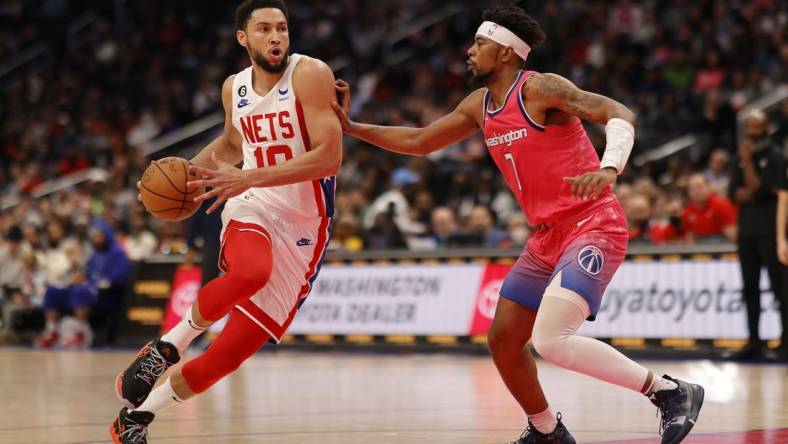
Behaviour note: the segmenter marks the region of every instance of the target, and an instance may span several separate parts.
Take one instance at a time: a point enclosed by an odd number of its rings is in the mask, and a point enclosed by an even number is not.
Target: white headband
[[[517,55],[525,61],[531,49],[529,45],[506,28],[490,21],[486,21],[481,24],[474,36],[487,38],[504,46],[512,47]]]

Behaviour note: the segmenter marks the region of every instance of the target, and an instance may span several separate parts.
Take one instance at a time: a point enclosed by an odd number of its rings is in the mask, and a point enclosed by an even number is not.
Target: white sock
[[[662,377],[657,377],[655,375],[650,388],[646,391],[646,395],[649,395],[654,392],[664,390],[672,390],[677,388],[677,383],[666,379]]]
[[[177,348],[179,355],[182,355],[184,351],[195,338],[205,331],[208,327],[200,327],[195,324],[192,318],[192,307],[190,307],[182,319],[168,332],[161,337],[163,341],[171,343]]]
[[[540,432],[545,434],[549,434],[553,432],[557,425],[557,420],[555,415],[552,411],[550,407],[545,410],[535,415],[529,415],[528,417],[531,422],[536,429]]]
[[[135,409],[135,411],[142,411],[149,412],[154,414],[180,403],[183,402],[173,390],[169,376],[161,385],[152,391],[142,405]]]

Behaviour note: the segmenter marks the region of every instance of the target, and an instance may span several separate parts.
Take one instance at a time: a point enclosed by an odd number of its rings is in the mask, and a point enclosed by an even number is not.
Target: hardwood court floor
[[[436,443],[499,444],[518,438],[524,419],[487,357],[437,354],[414,355],[280,352],[257,354],[240,371],[201,396],[160,414],[151,428],[151,443],[264,443],[277,444]],[[0,443],[108,443],[107,426],[120,408],[113,392],[114,375],[134,357],[132,352],[77,352],[0,349]],[[653,370],[704,383],[707,398],[697,426],[687,443],[788,443],[788,374],[785,366],[753,366],[705,361],[647,363]],[[580,443],[658,443],[656,410],[644,397],[539,362],[539,371],[551,404],[563,413],[566,423]]]

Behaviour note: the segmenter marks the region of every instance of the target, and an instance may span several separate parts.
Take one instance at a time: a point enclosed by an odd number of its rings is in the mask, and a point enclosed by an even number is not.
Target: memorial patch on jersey
[[[597,275],[602,271],[604,264],[604,254],[598,247],[590,245],[581,249],[577,257],[578,265],[586,272],[591,275]]]
[[[243,85],[239,87],[238,91],[238,95],[241,97],[245,97],[247,93],[247,87],[244,85]]]

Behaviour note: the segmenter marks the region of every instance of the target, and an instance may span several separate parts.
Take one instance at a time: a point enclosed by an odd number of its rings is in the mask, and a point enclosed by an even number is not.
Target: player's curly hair
[[[493,22],[508,29],[524,41],[533,48],[544,42],[547,37],[536,20],[525,12],[522,8],[514,5],[499,5],[484,11],[482,15],[482,20]]]
[[[283,13],[286,20],[289,20],[288,10],[283,0],[246,0],[238,6],[235,11],[235,25],[237,30],[244,31],[251,15],[255,10],[263,8],[273,8],[280,9]]]

